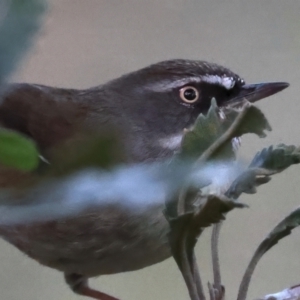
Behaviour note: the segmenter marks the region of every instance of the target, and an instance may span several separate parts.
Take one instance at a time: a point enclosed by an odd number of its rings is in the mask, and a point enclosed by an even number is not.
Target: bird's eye
[[[191,86],[186,86],[180,89],[180,98],[186,103],[191,104],[196,102],[199,98],[199,92],[195,87]]]

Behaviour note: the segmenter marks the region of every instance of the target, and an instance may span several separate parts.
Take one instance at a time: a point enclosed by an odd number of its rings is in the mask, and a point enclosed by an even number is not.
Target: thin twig
[[[177,208],[177,212],[178,216],[180,216],[184,214],[185,212],[186,205],[185,200],[186,192],[186,188],[187,187],[183,186],[180,191],[178,199]]]
[[[200,300],[206,300],[206,299],[202,282],[196,259],[195,253],[193,251],[192,261],[193,273],[194,281],[196,285],[196,287],[198,294]]]
[[[214,287],[218,289],[219,290],[220,289],[222,285],[221,280],[221,276],[220,265],[218,243],[219,245],[219,236],[222,225],[222,222],[219,223],[214,225],[213,228],[211,242],[212,265],[213,267]]]
[[[187,243],[187,239],[186,239],[188,234],[186,230],[182,237],[180,244],[180,250],[179,255],[180,253],[180,257],[181,266],[179,266],[189,292],[190,298],[192,300],[201,300],[198,295],[198,291],[197,291],[192,270],[187,255],[187,251],[186,247]]]
[[[214,289],[211,283],[209,281],[208,283],[208,287],[210,298],[210,300],[217,300],[215,298],[215,294]]]
[[[246,299],[249,286],[254,270],[257,264],[263,255],[264,253],[259,247],[256,251],[247,267],[241,282],[238,293],[237,300],[244,300]]]

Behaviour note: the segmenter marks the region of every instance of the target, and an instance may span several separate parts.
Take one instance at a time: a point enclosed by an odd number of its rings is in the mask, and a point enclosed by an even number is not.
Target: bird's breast
[[[89,277],[135,270],[157,263],[169,257],[170,253],[167,236],[169,230],[169,226],[162,212],[162,205],[151,206],[146,209],[121,209],[117,206],[113,205],[102,207],[98,211],[86,212],[76,217],[65,220],[20,226],[2,227],[0,233],[4,238],[32,258],[44,265],[69,273],[78,273]]]

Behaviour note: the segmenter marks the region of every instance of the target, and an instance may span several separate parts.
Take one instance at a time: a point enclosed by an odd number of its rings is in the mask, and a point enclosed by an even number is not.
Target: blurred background
[[[249,159],[260,149],[271,144],[283,143],[300,145],[300,100],[300,67],[300,1],[250,1],[228,0],[223,2],[194,0],[154,0],[150,1],[132,0],[51,0],[41,30],[30,51],[23,61],[18,71],[13,74],[10,81],[37,83],[61,87],[84,88],[100,84],[108,80],[158,61],[173,58],[203,59],[225,65],[244,77],[247,83],[270,81],[287,81],[292,85],[282,93],[264,100],[259,104],[272,125],[273,130],[264,140],[253,136],[246,136],[243,140],[241,155],[244,159]],[[255,196],[243,196],[241,200],[249,204],[251,208],[230,213],[223,229],[221,239],[221,256],[223,280],[227,290],[227,299],[234,299],[245,267],[259,242],[279,220],[300,203],[300,166],[295,166],[273,178],[272,182],[260,188]],[[1,300],[24,300],[81,299],[64,284],[62,273],[40,266],[3,241],[0,242],[0,280]],[[135,272],[100,277],[91,281],[92,286],[124,300],[145,299],[188,299],[188,294],[180,274],[173,260],[169,259],[163,263]],[[263,258],[254,275],[248,298],[252,299],[300,283],[300,230],[296,229],[291,236],[282,241]],[[211,279],[208,230],[197,246],[197,255],[205,283]]]

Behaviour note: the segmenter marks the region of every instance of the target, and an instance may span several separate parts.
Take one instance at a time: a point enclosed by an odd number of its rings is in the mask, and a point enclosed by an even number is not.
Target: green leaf
[[[265,148],[261,151],[257,153],[252,161],[249,166],[250,169],[255,167],[262,168],[278,172],[280,172],[287,168],[293,164],[297,164],[300,163],[300,148],[293,145],[289,145],[279,144],[277,147],[271,146],[269,148]]]
[[[231,136],[238,137],[248,133],[252,133],[257,135],[258,137],[262,138],[266,137],[265,130],[270,131],[272,130],[271,127],[263,113],[259,108],[249,103],[247,103],[241,111],[237,110],[229,110],[228,113],[225,110],[225,114],[229,121],[233,122],[238,116],[242,115],[244,109],[246,112],[241,120],[239,126],[236,126],[234,132]]]
[[[213,224],[219,223],[220,221],[225,219],[225,214],[235,208],[243,208],[248,206],[239,202],[233,201],[225,196],[221,195],[211,195],[205,197],[206,198],[200,205],[196,210],[194,215],[193,226],[195,228],[204,228],[209,226]]]
[[[185,156],[199,157],[211,144],[223,134],[226,129],[223,125],[221,120],[218,115],[218,108],[215,99],[213,99],[212,103],[207,115],[200,114],[196,120],[193,127],[185,132],[182,142],[181,149],[181,154]]]
[[[34,142],[22,135],[10,130],[2,129],[0,131],[0,163],[6,166],[16,168],[20,170],[29,171],[36,169],[38,165],[39,161],[39,153]]]
[[[213,224],[219,223],[220,221],[225,219],[225,214],[235,208],[243,208],[247,206],[242,203],[231,200],[225,196],[219,195],[210,195],[208,196],[202,197],[201,202],[194,210],[174,218],[170,218],[168,214],[165,215],[169,222],[171,227],[171,231],[170,236],[172,244],[176,244],[180,237],[184,232],[188,232],[189,239],[191,240],[193,245],[203,228],[209,227]]]
[[[188,130],[186,130],[182,141],[182,148],[179,156],[188,157],[199,157],[204,154],[215,159],[230,159],[236,157],[231,142],[233,138],[241,136],[248,133],[252,133],[256,134],[260,137],[265,137],[265,130],[271,130],[271,127],[261,111],[249,103],[245,102],[244,106],[241,109],[227,108],[220,111],[224,113],[224,119],[219,116],[219,110],[215,100],[213,98],[212,103],[207,115],[200,114],[192,128]]]
[[[230,198],[236,199],[243,193],[253,194],[256,193],[256,187],[257,187],[270,181],[271,180],[271,176],[282,171],[292,165],[300,163],[300,149],[292,145],[288,146],[283,144],[281,144],[275,147],[273,146],[266,148],[256,154],[249,166],[247,170],[237,177],[230,187],[226,193],[226,195]]]
[[[297,208],[286,217],[279,223],[274,228],[260,245],[258,249],[259,249],[265,253],[266,252],[277,243],[281,239],[286,236],[290,234],[292,230],[293,229],[300,225],[300,208]]]
[[[193,248],[196,244],[197,240],[203,229],[212,225],[212,224],[216,224],[220,222],[225,219],[226,212],[227,213],[235,208],[244,208],[248,206],[245,204],[231,200],[223,195],[213,195],[213,194],[203,198],[203,202],[196,208],[194,212],[193,217],[189,225],[188,232],[188,244]]]
[[[274,174],[274,172],[271,172],[265,169],[255,168],[254,169],[250,168],[251,169],[248,169],[236,178],[229,188],[225,194],[226,194],[226,196],[232,199],[236,199],[243,193],[252,194],[256,193],[256,188],[261,185],[264,184],[268,183],[271,179],[270,175]]]

